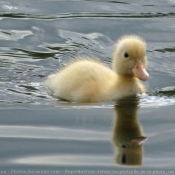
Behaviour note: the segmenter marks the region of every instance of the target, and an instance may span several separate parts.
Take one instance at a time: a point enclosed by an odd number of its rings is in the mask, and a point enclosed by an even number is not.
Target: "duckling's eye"
[[[129,56],[129,55],[126,51],[124,54],[125,59],[126,58],[130,57]]]

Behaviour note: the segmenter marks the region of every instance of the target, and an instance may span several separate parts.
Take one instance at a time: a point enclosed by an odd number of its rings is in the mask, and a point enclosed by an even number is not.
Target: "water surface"
[[[165,174],[174,169],[175,158],[174,140],[174,128],[175,86],[174,82],[175,74],[174,54],[175,50],[174,19],[175,15],[174,11],[175,5],[175,0],[144,1],[128,0],[115,1],[87,0],[72,1],[50,0],[9,0],[0,2],[0,103],[0,122],[1,156],[0,161],[2,174],[27,174],[76,174],[130,174],[140,173],[144,174],[157,173]],[[93,57],[110,66],[112,54],[115,43],[119,37],[126,34],[136,34],[144,38],[147,43],[148,71],[151,79],[144,83],[150,93],[141,96],[139,102],[133,101],[128,104],[119,105],[112,102],[93,104],[76,104],[60,101],[52,97],[43,83],[48,75],[57,71],[77,56],[85,55]],[[132,146],[129,141],[133,138],[142,136],[147,137],[143,145]],[[130,115],[130,117],[121,117]]]

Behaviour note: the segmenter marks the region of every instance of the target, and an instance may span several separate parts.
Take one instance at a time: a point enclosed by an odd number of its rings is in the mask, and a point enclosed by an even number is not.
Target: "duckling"
[[[133,35],[124,36],[119,39],[116,46],[113,56],[112,69],[106,65],[98,61],[91,58],[85,57],[75,59],[74,61],[70,63],[58,73],[50,75],[46,80],[45,83],[48,88],[52,92],[53,96],[55,96],[68,101],[77,102],[98,102],[109,101],[119,99],[123,97],[146,92],[145,88],[138,79],[145,81],[148,79],[149,75],[146,70],[147,63],[147,59],[145,55],[146,49],[146,44],[143,39],[137,36]]]

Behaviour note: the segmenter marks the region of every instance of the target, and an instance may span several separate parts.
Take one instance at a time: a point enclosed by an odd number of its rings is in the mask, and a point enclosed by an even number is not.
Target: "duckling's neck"
[[[132,82],[133,83],[138,81],[138,79],[134,76],[131,74],[124,74],[126,75],[121,74],[117,74],[118,78],[118,79],[120,82],[121,84],[121,82],[124,83],[131,83]]]
[[[133,95],[140,93],[144,93],[145,92],[145,88],[144,87],[137,78],[131,75],[117,75],[117,77],[114,87],[115,85],[116,93],[116,98],[120,98],[120,96],[123,97]]]
[[[118,77],[121,79],[128,80],[132,80],[133,78],[133,81],[136,77],[134,75],[130,74],[121,74],[117,73]]]

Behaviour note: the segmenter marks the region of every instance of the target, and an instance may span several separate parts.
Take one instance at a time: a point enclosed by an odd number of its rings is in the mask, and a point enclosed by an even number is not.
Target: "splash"
[[[140,106],[145,107],[155,107],[166,106],[175,104],[175,98],[171,97],[163,96],[161,94],[162,91],[158,91],[160,92],[153,93],[153,95],[144,94],[140,95],[139,94],[140,102]],[[157,95],[154,95],[155,94]]]

